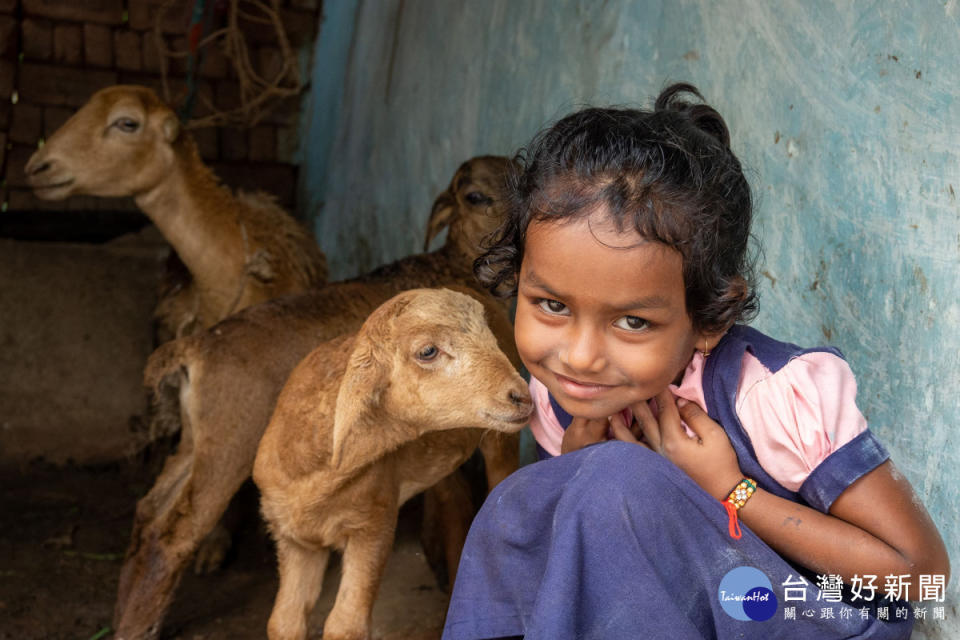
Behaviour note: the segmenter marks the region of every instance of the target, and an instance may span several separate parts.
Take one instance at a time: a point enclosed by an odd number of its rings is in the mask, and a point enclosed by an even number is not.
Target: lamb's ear
[[[173,115],[169,115],[165,117],[161,127],[166,142],[171,143],[176,140],[180,132],[180,124],[177,118]]]
[[[334,417],[331,465],[341,470],[355,468],[369,460],[371,454],[382,445],[379,441],[380,436],[374,423],[374,417],[381,404],[381,398],[389,382],[388,365],[379,358],[374,343],[364,340],[356,345],[350,356],[346,370],[338,392]]]
[[[451,222],[456,208],[456,201],[451,191],[447,190],[438,196],[433,205],[428,223],[426,237],[424,247],[424,252],[428,251],[432,240]]]

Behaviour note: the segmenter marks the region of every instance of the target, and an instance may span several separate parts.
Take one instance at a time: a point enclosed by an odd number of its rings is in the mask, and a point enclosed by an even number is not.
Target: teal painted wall
[[[302,188],[335,277],[346,277],[419,250],[429,206],[462,160],[480,153],[510,154],[547,123],[585,104],[648,104],[662,86],[673,81],[692,81],[729,122],[735,150],[746,165],[758,201],[756,234],[764,249],[759,329],[804,344],[829,342],[843,349],[858,376],[860,406],[941,528],[955,565],[960,562],[960,444],[953,428],[960,410],[960,87],[960,9],[957,2],[763,2],[698,0],[577,2],[572,0],[494,0],[456,3],[439,0],[332,1],[319,38],[314,87],[330,85],[313,107],[324,114],[323,126],[310,128],[305,138],[316,158],[304,157]],[[917,637],[960,638],[960,590],[952,585],[944,622],[924,625]]]

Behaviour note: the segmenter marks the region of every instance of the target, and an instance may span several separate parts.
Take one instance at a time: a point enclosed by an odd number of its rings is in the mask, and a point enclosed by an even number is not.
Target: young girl
[[[749,250],[751,195],[722,117],[708,105],[684,101],[684,93],[703,99],[692,85],[674,85],[660,95],[653,110],[587,109],[566,117],[533,139],[512,182],[512,214],[489,252],[476,263],[478,276],[494,290],[517,295],[515,342],[530,376],[537,412],[531,426],[545,460],[521,469],[495,488],[472,526],[461,561],[443,635],[445,640],[510,637],[533,639],[732,638],[909,638],[913,616],[906,600],[920,598],[921,588],[946,584],[949,560],[935,526],[856,408],[856,381],[839,352],[830,348],[803,349],[768,337],[742,324],[756,311]]]

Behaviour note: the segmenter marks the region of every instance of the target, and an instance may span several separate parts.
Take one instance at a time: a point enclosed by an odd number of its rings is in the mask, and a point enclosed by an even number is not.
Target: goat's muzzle
[[[41,148],[31,156],[24,169],[24,173],[29,184],[38,198],[56,200],[67,196],[69,189],[75,181],[74,177],[64,172],[62,167]]]

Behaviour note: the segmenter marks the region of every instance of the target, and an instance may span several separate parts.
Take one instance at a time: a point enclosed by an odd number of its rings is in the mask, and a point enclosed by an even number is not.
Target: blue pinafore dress
[[[673,463],[637,444],[610,441],[528,465],[504,480],[488,497],[469,531],[448,612],[442,640],[521,637],[531,640],[609,640],[658,638],[763,639],[909,639],[914,619],[908,603],[883,599],[883,576],[877,576],[875,595],[864,589],[853,595],[848,587],[819,590],[816,575],[787,562],[743,524],[740,540],[729,537],[727,510]],[[707,413],[725,429],[737,454],[742,471],[765,490],[824,512],[850,484],[885,461],[889,455],[869,429],[831,454],[809,476],[797,493],[784,488],[761,467],[733,407],[744,353],[749,351],[774,373],[794,357],[812,351],[840,352],[827,348],[808,350],[772,339],[751,328],[739,325],[727,332],[705,363],[703,384]],[[572,418],[551,398],[555,413],[565,428]]]

